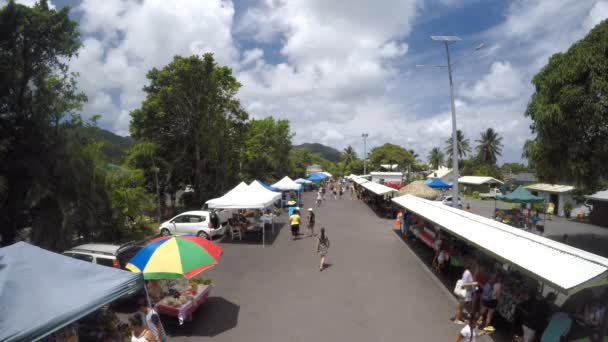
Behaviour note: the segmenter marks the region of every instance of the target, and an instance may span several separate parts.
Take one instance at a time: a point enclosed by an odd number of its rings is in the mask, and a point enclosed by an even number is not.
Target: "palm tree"
[[[432,166],[434,170],[436,170],[443,164],[444,160],[444,155],[438,147],[434,147],[429,153],[427,157],[429,162]]]
[[[457,137],[457,147],[458,159],[462,159],[467,156],[468,153],[471,153],[472,150],[470,146],[469,139],[465,139],[463,134],[461,130],[457,130],[456,139]],[[453,142],[452,136],[446,140],[446,146],[445,150],[448,160],[452,159],[453,146],[452,142]]]
[[[480,139],[476,140],[477,144],[476,149],[478,152],[478,157],[481,162],[488,164],[495,164],[497,160],[497,156],[501,156],[502,146],[502,139],[496,131],[492,128],[488,128],[487,130],[481,133]]]
[[[357,155],[352,146],[349,145],[349,146],[344,149],[342,153],[342,161],[343,161],[345,165],[349,165],[353,162],[358,159]]]

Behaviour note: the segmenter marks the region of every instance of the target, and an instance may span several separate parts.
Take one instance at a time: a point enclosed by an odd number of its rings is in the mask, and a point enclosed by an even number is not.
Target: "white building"
[[[564,205],[568,200],[574,205],[575,201],[573,200],[572,193],[574,186],[553,184],[537,183],[524,187],[535,195],[544,197],[547,204],[552,202],[556,208],[556,214],[559,216],[564,216]]]
[[[458,179],[459,186],[464,186],[464,192],[469,193],[475,191],[482,193],[489,192],[491,188],[495,188],[500,187],[503,183],[502,181],[492,177],[482,176],[463,176]]]
[[[371,181],[376,183],[383,184],[390,184],[401,185],[402,183],[403,177],[403,173],[401,172],[372,172],[370,173],[371,177]]]
[[[427,175],[427,179],[431,179],[438,178],[445,183],[450,184],[453,182],[453,173],[452,169],[443,166],[439,166],[439,168],[438,169],[433,171]]]

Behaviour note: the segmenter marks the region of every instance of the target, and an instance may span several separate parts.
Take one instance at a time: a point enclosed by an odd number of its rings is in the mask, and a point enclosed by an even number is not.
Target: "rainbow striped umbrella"
[[[129,271],[143,273],[144,279],[148,280],[155,279],[171,279],[184,278],[188,279],[218,264],[219,259],[223,251],[219,246],[208,240],[194,236],[170,236],[155,239],[149,244],[137,253],[129,262],[126,267]]]

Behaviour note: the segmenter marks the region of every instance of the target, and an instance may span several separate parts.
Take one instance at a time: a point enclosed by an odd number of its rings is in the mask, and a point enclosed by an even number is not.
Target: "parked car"
[[[174,235],[193,234],[207,239],[211,239],[215,236],[222,235],[226,232],[226,225],[222,224],[223,219],[218,212],[218,216],[220,223],[217,227],[211,227],[210,223],[211,219],[211,211],[191,211],[182,213],[161,224],[159,228],[159,233],[163,236]]]
[[[502,193],[500,189],[496,188],[491,188],[489,192],[487,193],[480,193],[480,199],[484,200],[485,199],[495,199],[497,195],[502,195]]]
[[[131,242],[122,245],[118,245],[97,243],[91,243],[80,245],[64,252],[63,254],[77,259],[111,267],[124,269],[124,268],[128,262],[140,249],[135,243]]]
[[[447,196],[441,201],[443,205],[452,206],[452,196]],[[457,204],[458,208],[463,208],[462,203],[462,199],[460,198],[458,198],[458,202]]]

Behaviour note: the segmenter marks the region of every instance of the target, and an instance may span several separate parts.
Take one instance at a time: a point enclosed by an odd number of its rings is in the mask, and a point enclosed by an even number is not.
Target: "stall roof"
[[[459,183],[476,185],[489,184],[498,183],[503,184],[503,182],[497,179],[492,177],[478,176],[463,176],[458,179]]]
[[[558,193],[569,192],[574,190],[574,186],[564,185],[552,184],[540,183],[536,183],[538,184],[534,184],[526,186],[525,187],[526,189],[534,191],[549,192]]]
[[[514,267],[538,279],[568,295],[575,293],[583,289],[608,283],[608,259],[498,222],[475,214],[443,205],[439,202],[430,201],[408,195],[391,199],[396,203],[436,224],[445,230],[482,250],[503,262],[510,264]]]
[[[354,176],[350,179],[354,182],[360,185],[364,183],[368,182],[370,181],[359,176]]]
[[[430,174],[427,175],[427,178],[442,178],[452,172],[452,170],[453,169],[442,166],[440,166],[437,170],[433,170]]]
[[[143,287],[143,276],[139,274],[86,262],[42,249],[23,242],[19,242],[0,249],[0,341],[34,341],[50,334],[68,325],[123,296],[135,292]]]
[[[381,171],[377,172],[370,172],[370,175],[373,176],[403,176],[403,173],[401,172],[388,172]]]
[[[312,183],[312,181],[301,178],[299,178],[293,181],[299,184],[308,184]]]
[[[280,193],[269,190],[258,181],[254,181],[248,187],[237,186],[237,191],[231,191],[225,195],[219,198],[207,201],[207,203],[210,208],[227,209],[261,209],[266,208],[282,196]]]
[[[398,190],[386,186],[378,183],[372,182],[366,182],[361,184],[361,186],[374,193],[377,195],[383,195],[394,192],[397,192]]]
[[[587,198],[593,200],[599,201],[603,201],[608,202],[608,190],[602,190],[604,191],[595,192],[597,193],[591,195],[585,196]]]
[[[292,190],[296,191],[301,189],[301,185],[295,182],[290,178],[286,176],[276,183],[273,184],[272,187],[283,191],[287,191]]]

